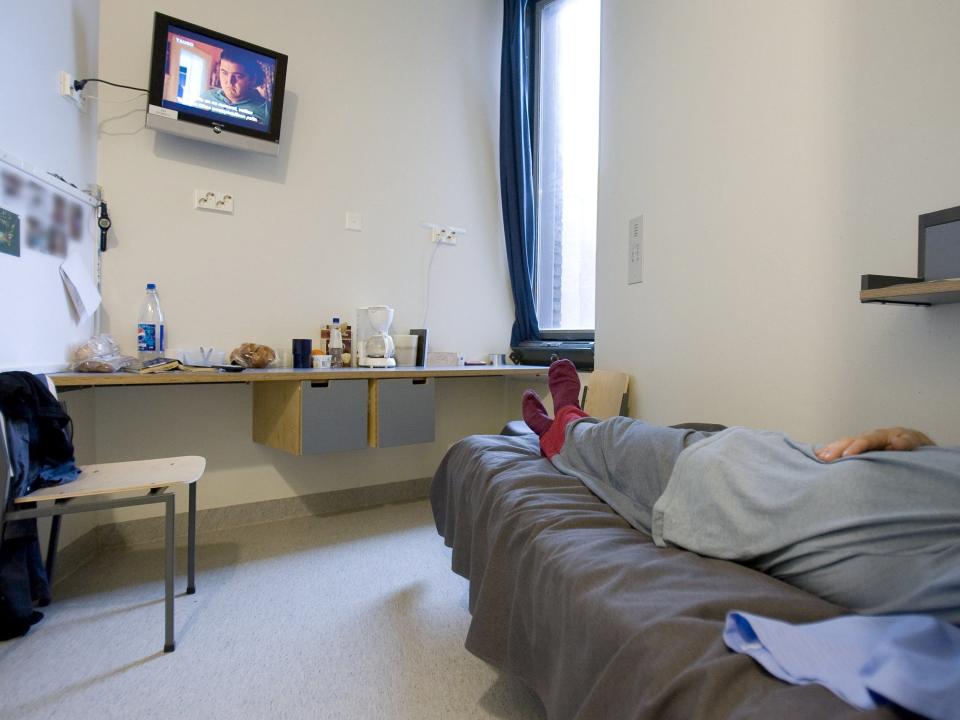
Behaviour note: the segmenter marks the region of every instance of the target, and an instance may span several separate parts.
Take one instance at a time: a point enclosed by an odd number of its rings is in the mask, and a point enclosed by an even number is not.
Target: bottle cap
[[[147,283],[146,288],[148,290],[155,290],[156,288],[156,284],[154,283]]]

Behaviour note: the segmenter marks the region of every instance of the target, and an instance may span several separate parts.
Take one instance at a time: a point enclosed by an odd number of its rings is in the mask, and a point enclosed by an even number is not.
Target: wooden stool
[[[174,651],[175,501],[174,487],[186,484],[189,488],[188,521],[188,567],[187,594],[195,593],[196,499],[196,482],[205,470],[205,458],[198,456],[189,456],[80,466],[81,474],[75,481],[41,489],[13,500],[14,506],[26,504],[52,501],[52,505],[20,510],[6,511],[12,471],[7,453],[6,424],[0,415],[0,518],[0,544],[7,521],[44,517],[52,517],[46,565],[48,579],[52,582],[59,535],[61,515],[156,503],[165,504],[165,633],[164,652]],[[131,493],[145,490],[147,494],[98,500],[74,500],[114,494]]]

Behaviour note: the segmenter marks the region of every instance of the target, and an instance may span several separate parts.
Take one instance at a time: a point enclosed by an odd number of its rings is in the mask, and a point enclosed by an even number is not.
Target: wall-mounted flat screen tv
[[[228,146],[278,156],[287,63],[286,55],[156,12],[155,18],[149,88],[147,126],[162,131]]]

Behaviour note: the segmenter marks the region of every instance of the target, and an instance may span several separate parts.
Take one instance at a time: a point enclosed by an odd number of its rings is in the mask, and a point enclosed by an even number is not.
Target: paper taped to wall
[[[94,313],[101,303],[101,296],[89,274],[78,253],[70,253],[60,267],[60,273],[69,297],[76,315],[75,319],[78,323],[84,321]]]

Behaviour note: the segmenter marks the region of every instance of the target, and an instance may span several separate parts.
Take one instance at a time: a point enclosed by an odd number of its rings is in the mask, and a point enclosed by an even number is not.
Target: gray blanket
[[[473,617],[466,641],[468,651],[521,678],[541,697],[550,718],[575,720],[765,718],[904,718],[889,707],[861,713],[819,686],[790,686],[768,675],[750,658],[730,652],[721,640],[725,612],[736,609],[797,622],[811,622],[841,615],[844,610],[763,574],[731,562],[705,558],[683,550],[656,547],[650,538],[633,528],[578,480],[562,474],[540,455],[534,437],[473,436],[454,445],[442,461],[432,484],[431,499],[437,528],[452,551],[452,569],[470,581],[469,602]]]

